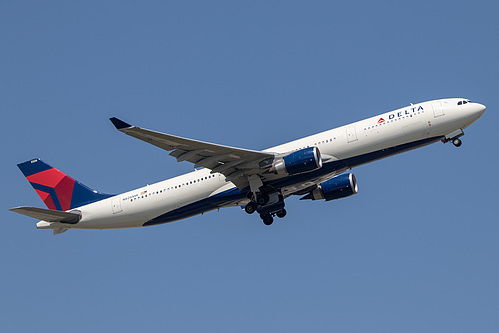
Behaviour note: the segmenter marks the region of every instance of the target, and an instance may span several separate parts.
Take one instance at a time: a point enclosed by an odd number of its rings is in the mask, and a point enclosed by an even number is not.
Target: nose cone
[[[486,110],[486,106],[482,104],[473,102],[474,103],[469,103],[468,106],[467,117],[469,120],[468,126],[470,125],[477,120],[483,115]]]
[[[484,113],[486,110],[486,106],[482,104],[478,103],[475,103],[476,113],[478,117],[481,117]]]

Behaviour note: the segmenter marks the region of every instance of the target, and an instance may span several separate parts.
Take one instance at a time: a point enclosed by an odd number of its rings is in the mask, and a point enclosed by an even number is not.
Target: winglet
[[[116,129],[120,130],[125,128],[129,128],[133,126],[115,117],[111,117],[110,120],[116,128]]]

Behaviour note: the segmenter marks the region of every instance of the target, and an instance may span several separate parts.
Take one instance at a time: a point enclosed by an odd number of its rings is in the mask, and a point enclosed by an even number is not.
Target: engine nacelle
[[[275,174],[284,175],[295,175],[312,171],[316,170],[322,167],[322,161],[320,152],[317,147],[309,147],[291,153],[285,156],[276,158],[273,163],[271,169]]]
[[[358,187],[356,179],[353,173],[342,175],[333,178],[322,183],[315,189],[302,199],[306,199],[317,200],[324,199],[327,201],[343,198],[353,195],[358,193]]]

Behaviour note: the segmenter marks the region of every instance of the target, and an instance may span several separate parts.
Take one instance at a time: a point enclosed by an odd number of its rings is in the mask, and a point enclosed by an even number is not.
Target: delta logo
[[[420,111],[424,112],[424,108],[421,106],[414,106],[414,107],[395,113],[390,114],[388,115],[388,119],[389,121],[392,120],[397,117],[398,118],[405,117],[403,116],[408,116],[417,112],[421,112]],[[386,122],[384,118],[381,117],[377,122],[377,124],[382,124]]]

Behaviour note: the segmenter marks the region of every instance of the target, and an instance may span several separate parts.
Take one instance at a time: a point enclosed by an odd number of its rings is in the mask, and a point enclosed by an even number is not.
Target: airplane
[[[480,118],[487,108],[483,105],[463,98],[448,98],[414,104],[370,118],[326,131],[261,151],[237,148],[194,140],[150,130],[131,125],[117,118],[109,118],[118,131],[156,146],[166,151],[179,162],[186,161],[194,164],[195,171],[117,195],[104,194],[93,190],[39,159],[33,159],[17,165],[49,209],[31,207],[17,207],[9,210],[40,220],[35,226],[39,229],[52,229],[54,234],[59,234],[71,229],[108,229],[150,226],[176,221],[225,207],[241,206],[249,214],[258,213],[265,225],[272,225],[275,217],[282,218],[286,215],[285,199],[293,195],[302,196],[300,200],[322,200],[329,201],[351,196],[359,191],[354,173],[345,173],[355,167],[441,141],[459,147],[462,143],[463,130]]]

